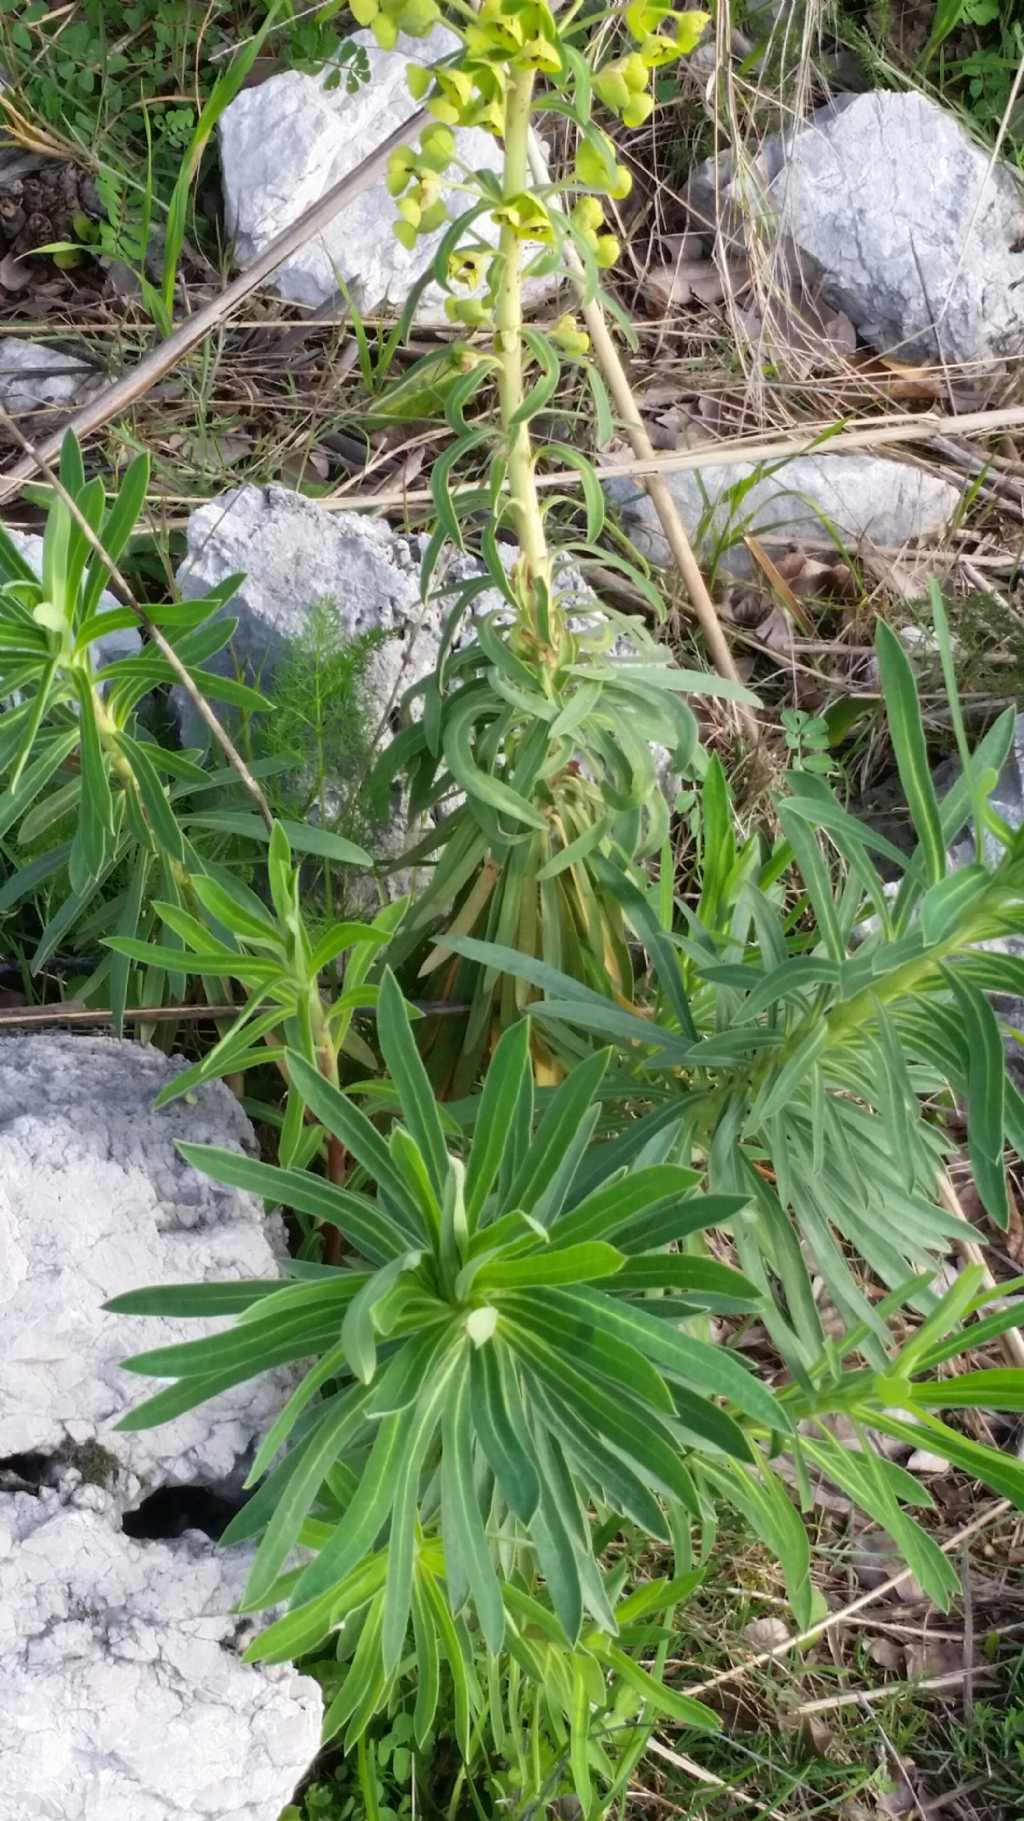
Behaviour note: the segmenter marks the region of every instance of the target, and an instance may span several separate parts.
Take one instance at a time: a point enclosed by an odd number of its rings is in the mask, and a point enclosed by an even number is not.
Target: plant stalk
[[[533,465],[528,423],[514,421],[524,401],[522,325],[522,285],[519,237],[513,224],[503,223],[499,243],[500,281],[496,303],[495,349],[499,360],[498,387],[502,427],[507,437],[508,475],[514,522],[521,555],[524,600],[532,605],[536,599],[534,584],[540,581],[550,593],[551,567]],[[531,105],[535,76],[533,69],[511,71],[506,96],[503,194],[508,201],[520,195],[529,187],[528,156]],[[531,628],[543,647],[551,643],[548,629],[531,622]]]

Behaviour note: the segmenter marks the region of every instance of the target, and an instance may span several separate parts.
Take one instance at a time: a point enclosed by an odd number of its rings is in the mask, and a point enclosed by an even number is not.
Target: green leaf
[[[0,797],[0,835],[4,834],[31,805],[54,774],[79,744],[78,728],[71,728],[52,737],[38,753],[37,757],[20,773],[20,781]]]
[[[226,875],[219,879],[197,873],[192,880],[192,889],[204,908],[235,936],[264,946],[283,956],[285,947],[282,931],[269,915],[262,902],[242,884]]]
[[[413,1715],[413,1737],[419,1750],[425,1750],[432,1730],[440,1693],[440,1656],[436,1631],[422,1585],[423,1570],[417,1563],[414,1572],[411,1594],[411,1608],[415,1656],[417,1671],[415,1704]]]
[[[124,1293],[103,1304],[104,1311],[119,1315],[210,1318],[240,1313],[281,1288],[281,1279],[261,1281],[236,1281],[156,1285]]]
[[[497,1044],[487,1072],[474,1126],[473,1142],[468,1161],[465,1189],[466,1214],[470,1235],[474,1232],[496,1179],[507,1141],[507,1136],[529,1066],[529,1021],[522,1018],[503,1033]]]
[[[117,744],[128,760],[135,778],[146,815],[158,844],[170,858],[180,864],[184,863],[185,851],[181,832],[154,764],[145,746],[122,731],[117,736]]]
[[[904,1422],[884,1412],[871,1411],[870,1421],[872,1426],[916,1449],[924,1446],[961,1468],[973,1480],[979,1481],[1012,1502],[1017,1509],[1024,1510],[1024,1465],[1008,1454],[970,1440],[921,1409],[919,1423]]]
[[[336,1137],[366,1171],[395,1207],[411,1219],[409,1242],[414,1244],[417,1236],[416,1212],[403,1178],[395,1165],[385,1141],[369,1119],[351,1099],[330,1083],[298,1051],[288,1052],[289,1074],[310,1110],[325,1128]]]
[[[987,1213],[1004,1232],[1009,1226],[1010,1211],[1003,1157],[1005,1117],[1005,1060],[997,1020],[990,1004],[975,987],[963,981],[953,970],[945,971],[956,998],[962,1020],[967,1059],[968,1151],[977,1187]]]
[[[875,644],[890,731],[902,785],[922,851],[929,883],[934,884],[944,877],[947,869],[946,852],[937,800],[931,775],[914,672],[901,642],[884,620],[878,619]]]
[[[979,1408],[994,1411],[1011,1411],[1024,1410],[1024,1371],[1018,1368],[988,1368],[971,1371],[933,1383],[915,1383],[911,1389],[912,1407],[933,1408]]]
[[[635,1304],[583,1286],[562,1292],[584,1314],[589,1312],[595,1323],[639,1349],[658,1366],[664,1375],[697,1389],[705,1396],[721,1395],[756,1422],[783,1433],[791,1433],[790,1419],[773,1394],[726,1347],[714,1346],[680,1332]]]
[[[603,1050],[580,1064],[558,1085],[538,1125],[527,1154],[505,1197],[509,1206],[531,1212],[551,1183],[568,1146],[596,1095],[606,1070],[611,1052]]]
[[[372,1262],[383,1263],[408,1251],[418,1237],[415,1231],[404,1228],[385,1210],[362,1195],[341,1188],[303,1170],[267,1165],[225,1148],[179,1142],[179,1148],[188,1161],[215,1180],[321,1219],[345,1233],[352,1243]]]
[[[590,1242],[515,1259],[500,1259],[482,1265],[474,1281],[474,1292],[484,1295],[490,1290],[504,1290],[533,1285],[561,1285],[587,1282],[611,1276],[620,1270],[624,1262],[624,1254],[604,1242]]]
[[[568,1458],[575,1462],[600,1502],[611,1506],[663,1544],[669,1541],[669,1529],[657,1500],[644,1480],[615,1450],[604,1442],[596,1429],[582,1420],[578,1406],[559,1397],[548,1383],[530,1374],[534,1401],[551,1430],[559,1440]]]
[[[370,855],[351,841],[317,825],[300,823],[284,818],[280,823],[294,851],[372,869],[374,863]],[[246,836],[263,844],[269,843],[270,833],[261,817],[254,812],[220,810],[215,814],[189,816],[188,823],[189,828],[205,828]]]
[[[961,868],[932,886],[922,900],[920,910],[920,923],[925,942],[929,945],[939,943],[957,927],[972,904],[990,886],[990,876],[984,866],[976,864]]]
[[[404,998],[391,970],[387,969],[383,976],[378,1003],[377,1030],[382,1053],[398,1095],[404,1121],[424,1160],[436,1195],[440,1198],[443,1194],[448,1173],[448,1152],[434,1094],[413,1036]]]
[[[452,1386],[453,1373],[464,1382],[468,1363],[457,1350],[442,1351],[448,1344],[447,1335],[433,1344],[420,1396],[410,1408],[409,1428],[401,1459],[395,1469],[381,1648],[385,1670],[392,1674],[398,1667],[409,1623],[416,1542],[419,1482],[426,1455],[438,1425],[449,1410],[458,1385]],[[346,1513],[346,1521],[352,1517],[362,1489],[362,1483]],[[396,1418],[386,1417],[382,1429]],[[442,1452],[442,1475],[446,1460]]]
[[[299,1469],[291,1475],[278,1500],[253,1562],[245,1593],[246,1604],[263,1604],[298,1537],[302,1524],[330,1468],[364,1423],[365,1390],[360,1386],[352,1386],[330,1406],[317,1423],[314,1438],[309,1440]]]
[[[529,1525],[537,1509],[539,1497],[539,1482],[535,1463],[523,1439],[527,1432],[521,1397],[510,1355],[504,1345],[490,1343],[473,1349],[470,1360],[470,1386],[472,1418],[478,1440],[505,1500],[523,1523]]]
[[[489,714],[493,719],[495,699],[490,691],[472,686],[449,703],[443,730],[443,747],[445,760],[456,782],[470,799],[531,828],[545,830],[546,818],[517,791],[482,768],[477,762],[471,735],[477,723]]]
[[[633,1396],[671,1418],[676,1412],[671,1392],[656,1369],[642,1353],[605,1330],[598,1330],[591,1319],[584,1317],[555,1289],[542,1288],[527,1295],[517,1293],[503,1298],[501,1306],[519,1325],[532,1329],[551,1345],[566,1349],[580,1368],[587,1368],[623,1387]]]
[[[372,1547],[390,1512],[402,1462],[410,1452],[414,1425],[415,1405],[383,1418],[353,1499],[319,1554],[301,1573],[295,1587],[295,1600],[300,1603],[318,1596],[343,1579],[357,1567]]]
[[[677,1446],[669,1430],[653,1411],[632,1399],[621,1388],[599,1383],[576,1367],[568,1353],[543,1341],[535,1331],[503,1321],[501,1331],[532,1375],[538,1376],[547,1391],[573,1411],[578,1420],[595,1431],[602,1441],[629,1461],[644,1482],[688,1506],[693,1498],[692,1482],[681,1461]]]
[[[614,1288],[616,1295],[651,1289],[671,1289],[692,1295],[695,1302],[709,1308],[720,1308],[724,1303],[730,1309],[756,1307],[763,1299],[761,1290],[751,1280],[735,1270],[712,1259],[659,1252],[631,1254],[617,1274]]]
[[[620,1233],[627,1233],[639,1216],[650,1218],[663,1209],[678,1211],[678,1230],[673,1229],[672,1237],[679,1237],[703,1223],[696,1214],[697,1202],[693,1203],[696,1225],[687,1229],[685,1198],[699,1178],[694,1171],[671,1165],[654,1165],[627,1173],[624,1169],[616,1172],[614,1177],[555,1220],[550,1229],[551,1244],[556,1248],[589,1240],[613,1239]]]
[[[392,1259],[366,1280],[347,1307],[342,1325],[341,1338],[343,1348],[353,1375],[368,1385],[374,1377],[377,1361],[374,1313],[378,1306],[390,1293],[404,1272],[415,1269],[423,1256],[417,1251],[411,1251]]]
[[[818,929],[833,962],[840,963],[846,958],[846,947],[837,912],[832,886],[815,834],[793,810],[792,804],[784,803],[779,808],[779,820],[796,858],[802,879],[813,909]]]
[[[722,1723],[718,1715],[698,1701],[676,1691],[650,1674],[612,1643],[603,1640],[595,1647],[595,1653],[621,1676],[626,1684],[641,1694],[658,1711],[667,1715],[682,1727],[707,1731],[719,1731]]]
[[[452,1548],[466,1578],[486,1646],[493,1655],[500,1652],[504,1636],[505,1618],[501,1593],[493,1567],[477,1495],[473,1444],[472,1403],[469,1372],[463,1372],[452,1392],[444,1414],[444,1448],[442,1460],[442,1518],[446,1549]]]
[[[657,972],[658,979],[685,1037],[695,1044],[698,1040],[698,1034],[684,987],[678,958],[659,925],[646,897],[607,859],[599,856],[594,863],[595,875],[622,905],[626,915],[636,934],[646,947]]]

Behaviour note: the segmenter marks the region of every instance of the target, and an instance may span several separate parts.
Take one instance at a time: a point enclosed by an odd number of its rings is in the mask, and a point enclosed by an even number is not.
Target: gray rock
[[[346,640],[371,632],[388,636],[370,658],[369,671],[373,695],[381,709],[433,666],[439,645],[440,617],[436,607],[423,608],[419,591],[419,544],[392,532],[386,523],[354,513],[330,513],[302,495],[281,487],[244,485],[220,496],[193,513],[188,524],[186,557],[176,577],[184,599],[198,598],[233,573],[244,573],[244,580],[225,611],[239,621],[230,646],[210,663],[227,675],[239,671],[265,688],[272,687],[276,665],[304,631],[313,607],[326,600],[334,604]]]
[[[134,656],[141,650],[141,635],[132,628],[122,628],[97,638],[91,647],[94,665],[98,668],[119,658]],[[10,526],[3,527],[21,555],[32,568],[38,577],[42,575],[43,537]],[[100,598],[99,611],[104,612],[118,609],[120,604],[110,591],[105,590]]]
[[[10,414],[17,416],[74,405],[97,379],[96,370],[87,363],[52,346],[14,338],[0,338],[0,403]]]
[[[669,473],[665,477],[689,535],[707,558],[733,542],[720,561],[731,573],[749,573],[751,564],[741,541],[744,534],[765,535],[831,551],[856,548],[865,542],[890,547],[943,532],[960,502],[958,490],[943,479],[911,465],[868,454],[814,454],[797,457],[761,477],[740,497],[729,494],[756,473],[754,463]],[[613,477],[604,484],[611,499],[619,508],[626,529],[642,554],[658,564],[668,562],[668,551],[653,504],[634,479]]]
[[[157,1112],[152,1105],[160,1089],[185,1065],[149,1047],[112,1038],[32,1035],[0,1039],[0,1428],[0,1455],[68,1452],[95,1442],[145,1484],[229,1484],[287,1397],[292,1382],[286,1373],[268,1374],[158,1428],[130,1435],[112,1433],[118,1418],[160,1386],[123,1370],[120,1361],[135,1352],[212,1332],[222,1324],[108,1315],[102,1305],[118,1293],[153,1283],[277,1277],[282,1234],[277,1216],[267,1217],[258,1198],[214,1183],[182,1160],[175,1140],[215,1142],[246,1153],[256,1149],[249,1120],[224,1084],[211,1084]]]
[[[1005,164],[990,169],[990,155],[971,140],[954,116],[919,94],[874,91],[820,115],[790,140],[785,167],[770,182],[767,201],[803,261],[810,260],[825,277],[828,300],[848,315],[864,339],[880,351],[909,361],[941,359],[951,363],[1011,359],[1024,349],[1024,187]]]
[[[66,1508],[52,1495],[0,1500],[0,1821],[255,1821],[276,1821],[318,1749],[322,1697],[317,1683],[288,1666],[244,1665],[239,1655],[241,1624],[231,1611],[242,1590],[247,1562],[193,1533],[174,1542],[134,1542],[120,1532],[110,1504],[92,1488]]]
[[[371,80],[350,94],[343,79],[335,89],[325,88],[326,79],[287,70],[252,88],[243,89],[224,112],[219,127],[226,221],[239,265],[250,265],[272,240],[416,111],[405,80],[409,62],[432,64],[455,48],[454,35],[440,28],[422,41],[401,36],[395,51],[381,51],[369,31],[352,35],[369,60]],[[415,280],[427,269],[441,242],[444,230],[420,240],[412,251],[403,248],[392,233],[397,208],[380,177],[335,216],[325,230],[278,266],[271,281],[282,297],[314,307],[339,296],[338,274],[352,287],[364,309],[389,301],[401,303]],[[497,168],[501,156],[495,139],[477,128],[457,133],[459,155],[470,168]],[[431,285],[421,302],[421,320],[441,313],[443,292]],[[444,192],[456,216],[468,205],[464,194]]]

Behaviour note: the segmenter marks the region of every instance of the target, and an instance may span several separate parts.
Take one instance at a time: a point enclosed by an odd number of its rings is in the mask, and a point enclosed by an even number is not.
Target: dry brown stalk
[[[738,683],[742,680],[673,497],[658,471],[647,473],[644,484],[656,510],[670,550],[707,643],[715,668],[724,676]],[[580,298],[582,312],[601,371],[636,458],[644,465],[655,459],[655,452],[599,301],[594,297],[587,298],[587,275],[575,247],[567,240],[564,251],[569,272]],[[529,162],[534,181],[543,188],[551,182],[547,160],[536,134],[530,131]],[[736,704],[736,719],[746,736],[756,745],[760,737],[757,721],[748,707]]]

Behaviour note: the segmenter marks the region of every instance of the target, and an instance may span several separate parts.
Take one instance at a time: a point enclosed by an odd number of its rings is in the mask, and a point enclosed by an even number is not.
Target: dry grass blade
[[[763,1651],[703,1681],[686,1687],[682,1692],[691,1697],[697,1697],[709,1691],[741,1678],[755,1668],[774,1661],[814,1641],[840,1626],[850,1617],[876,1602],[911,1578],[914,1570],[906,1567],[878,1586],[865,1592],[847,1606],[829,1615],[804,1631],[793,1635],[778,1645]],[[983,1529],[995,1522],[1013,1508],[1009,1499],[999,1501],[973,1519],[940,1546],[944,1554],[950,1554]]]
[[[974,1679],[991,1679],[995,1672],[982,1666],[973,1665],[965,1669],[961,1669],[937,1676],[921,1678],[911,1681],[899,1681],[880,1685],[872,1689],[853,1691],[800,1704],[792,1710],[795,1715],[804,1716],[817,1715],[845,1707],[868,1705],[899,1696],[913,1696],[925,1692],[941,1692],[958,1688]]]
[[[59,1004],[0,1009],[0,1032],[10,1029],[49,1028],[54,1025],[69,1025],[76,1028],[113,1027],[116,1021],[114,1012],[104,1008],[93,1009]],[[127,1008],[120,1016],[123,1023],[170,1023],[186,1019],[208,1021],[237,1016],[240,1007],[235,1004],[210,1004],[200,1002],[188,1004]]]

